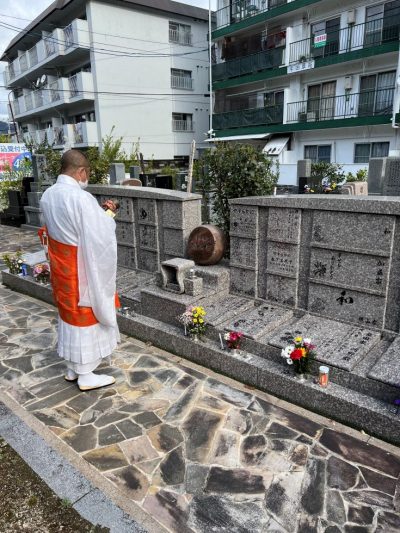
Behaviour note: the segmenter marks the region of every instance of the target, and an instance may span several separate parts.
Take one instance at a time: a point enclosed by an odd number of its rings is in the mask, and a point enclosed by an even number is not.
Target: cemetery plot
[[[292,311],[272,305],[265,305],[257,306],[254,310],[235,318],[225,325],[225,330],[230,330],[239,331],[249,338],[256,339],[277,327],[284,322],[290,319],[293,315]]]
[[[346,287],[350,287],[371,290],[384,294],[387,284],[390,259],[380,256],[369,256],[344,252],[321,249],[312,249],[310,264],[310,279],[317,283],[336,284]]]
[[[371,370],[368,375],[368,377],[381,381],[388,384],[393,385],[398,387],[400,383],[400,360],[399,356],[400,352],[400,337],[397,337]]]
[[[254,309],[254,302],[246,298],[242,298],[233,296],[227,296],[227,297],[220,299],[216,302],[207,304],[206,309],[207,314],[206,318],[206,322],[212,326],[216,326],[226,321],[232,317],[236,316],[250,309]]]
[[[241,205],[231,205],[231,220],[230,231],[231,235],[235,235],[253,238],[257,238],[258,224],[258,209],[255,207],[249,207]]]
[[[380,338],[380,334],[365,328],[361,328],[338,322],[308,315],[306,315],[290,326],[283,327],[277,332],[268,341],[270,345],[282,348],[291,343],[295,337],[300,336],[311,339],[312,343],[316,346],[317,360],[349,371],[376,345]]]
[[[372,255],[389,255],[391,251],[394,223],[395,218],[391,216],[356,213],[325,211],[315,211],[312,235],[312,246],[360,253]]]
[[[276,208],[270,207],[268,215],[268,221],[267,238],[270,240],[275,240],[280,242],[299,243],[300,237],[301,213],[299,209]]]
[[[235,237],[231,237],[231,252],[232,256],[231,263],[240,266],[248,267],[252,267],[256,265],[257,261],[257,248],[258,240],[254,239],[248,239]]]
[[[348,323],[354,323],[358,325],[382,329],[384,322],[386,299],[382,296],[378,296],[344,288],[317,284],[310,282],[309,286],[308,301],[308,309],[311,313],[335,319],[342,320]]]
[[[267,246],[267,273],[278,274],[285,276],[297,277],[298,269],[298,265],[299,247],[295,245],[270,241]]]
[[[295,307],[297,303],[297,279],[289,278],[271,274],[268,274],[266,280],[266,299],[270,302],[286,305],[291,307]]]

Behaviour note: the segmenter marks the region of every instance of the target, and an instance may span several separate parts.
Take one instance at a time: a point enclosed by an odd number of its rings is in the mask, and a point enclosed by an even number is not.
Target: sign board
[[[287,67],[287,72],[288,74],[306,70],[314,68],[315,64],[315,62],[312,58],[312,60],[302,61],[292,64]]]
[[[27,157],[31,161],[31,154],[25,144],[19,143],[0,143],[0,177],[4,174],[5,170],[9,168],[14,171],[20,170],[22,164]]]
[[[316,48],[325,46],[327,41],[327,34],[325,33],[326,34],[315,35],[314,38],[314,47],[316,47]]]

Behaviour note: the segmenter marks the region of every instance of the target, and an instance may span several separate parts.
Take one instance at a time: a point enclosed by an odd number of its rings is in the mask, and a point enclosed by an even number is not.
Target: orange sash
[[[50,263],[51,275],[51,282],[54,296],[61,320],[71,325],[81,327],[91,326],[98,323],[91,307],[83,307],[78,305],[79,299],[79,280],[78,282],[77,246],[69,245],[59,242],[49,237],[46,227],[42,227],[38,232],[41,241],[43,245],[48,247],[48,255]],[[115,293],[115,303],[116,307],[120,307],[119,297]]]

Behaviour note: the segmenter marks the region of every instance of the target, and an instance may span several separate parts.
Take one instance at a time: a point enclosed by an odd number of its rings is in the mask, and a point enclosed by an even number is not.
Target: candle
[[[319,385],[324,388],[325,388],[328,386],[329,378],[329,367],[325,366],[320,366],[319,369]]]

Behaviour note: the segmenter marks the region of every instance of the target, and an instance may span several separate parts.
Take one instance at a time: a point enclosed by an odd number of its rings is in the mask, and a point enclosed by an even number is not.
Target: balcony
[[[74,99],[74,101],[78,99],[94,99],[93,77],[91,72],[80,72],[68,78],[69,94],[71,100]]]
[[[227,112],[213,115],[213,127],[216,129],[226,129],[244,127],[248,126],[263,125],[282,124],[283,120],[283,104],[277,104],[279,105],[268,106],[260,108],[254,108]]]
[[[64,126],[64,135],[71,141],[73,146],[78,147],[93,145],[98,146],[99,142],[97,127],[97,122],[81,122],[74,124],[69,124]]]
[[[365,91],[358,93],[312,99],[288,104],[287,113],[287,123],[319,123],[325,121],[341,119],[380,117],[392,117],[393,109],[394,88],[385,88],[380,90],[370,91]]]
[[[188,90],[192,90],[193,88],[193,79],[190,77],[177,76],[171,75],[171,88],[183,89]]]
[[[183,45],[191,45],[192,43],[192,34],[189,32],[182,31],[176,30],[170,28],[169,31],[169,42],[170,42]]]
[[[219,81],[240,76],[254,73],[258,71],[276,68],[283,65],[285,56],[285,46],[263,51],[253,54],[226,61],[212,66],[212,75],[213,81]]]
[[[316,42],[316,38],[325,34],[317,33],[313,39],[309,38],[295,42],[290,45],[290,64],[302,62],[314,59],[317,60],[316,67],[321,59],[364,49],[370,49],[370,54],[376,53],[374,48],[388,43],[398,43],[400,30],[400,24],[393,21],[393,24],[389,18],[383,18],[364,23],[346,27],[328,35],[323,44]]]
[[[194,122],[190,120],[179,120],[173,119],[172,122],[172,131],[179,132],[193,132],[194,130]]]
[[[216,18],[217,20],[216,25],[217,29],[221,28],[240,22],[245,19],[253,17],[259,14],[287,4],[288,0],[237,0],[235,1],[231,1],[229,5],[216,11]]]
[[[88,54],[90,49],[88,23],[86,20],[76,19],[64,29],[57,28],[50,33],[46,34],[30,49],[24,52],[6,67],[5,80],[6,85],[8,86],[19,80],[32,82],[45,73],[47,68],[54,65],[61,66],[71,60],[71,53],[78,59]]]

